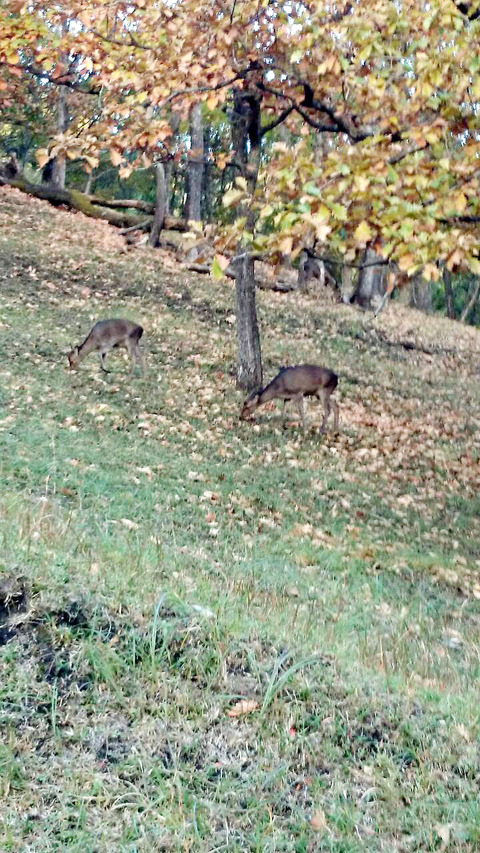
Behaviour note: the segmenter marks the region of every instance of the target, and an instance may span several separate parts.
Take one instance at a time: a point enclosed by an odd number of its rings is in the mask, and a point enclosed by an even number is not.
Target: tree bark
[[[79,211],[90,217],[105,220],[112,225],[123,229],[128,228],[133,229],[137,227],[142,230],[150,230],[150,218],[132,213],[122,212],[110,208],[137,207],[141,210],[147,208],[153,212],[154,206],[148,203],[135,200],[110,200],[95,196],[90,196],[77,190],[71,190],[67,188],[62,190],[56,189],[44,184],[30,184],[20,174],[11,179],[7,179],[7,183],[33,196],[47,201],[54,206],[62,205]],[[188,231],[189,227],[187,220],[170,217],[165,217],[164,226],[167,230]]]
[[[236,281],[236,307],[237,329],[237,386],[249,391],[262,386],[262,366],[260,336],[256,308],[256,292],[254,272],[254,262],[244,243],[237,246],[237,253],[241,259],[235,263]],[[244,88],[234,90],[234,107],[232,121],[232,139],[235,152],[235,162],[241,174],[245,178],[250,195],[253,197],[257,181],[260,158],[260,95]],[[237,207],[237,215],[245,218],[245,233],[253,232],[255,220],[255,212],[250,205]]]
[[[384,277],[385,267],[380,265],[376,266],[375,261],[380,259],[373,249],[369,248],[365,251],[363,263],[367,265],[360,269],[357,287],[352,300],[354,304],[356,304],[365,309],[372,309],[377,308],[385,292]]]
[[[462,312],[460,318],[461,322],[466,322],[471,310],[473,309],[477,301],[480,294],[480,277],[477,277],[473,282],[468,296],[467,303]]]
[[[452,280],[451,272],[444,266],[443,273],[444,290],[446,307],[447,316],[451,319],[455,319],[455,313]]]
[[[249,253],[245,253],[241,261],[236,261],[236,306],[238,351],[237,358],[237,385],[248,391],[261,387],[262,382],[262,366],[260,340],[256,308],[256,293],[254,273],[254,262]]]
[[[89,196],[91,203],[110,208],[129,209],[137,209],[149,214],[153,215],[155,210],[155,204],[144,201],[140,199],[108,199],[95,195],[91,195]]]
[[[188,158],[187,173],[187,193],[186,216],[187,220],[201,221],[202,217],[201,213],[201,209],[204,169],[204,144],[202,112],[200,103],[194,103],[190,110],[190,139],[191,145]]]
[[[54,158],[51,179],[51,187],[59,189],[65,189],[66,165],[66,158],[65,154],[59,154]],[[59,86],[58,99],[58,131],[63,134],[67,131],[69,124],[69,118],[67,98],[67,90],[65,86]]]
[[[432,303],[432,292],[431,283],[419,274],[413,277],[412,294],[412,307],[429,314],[432,313],[433,308]]]
[[[62,190],[65,188],[66,166],[66,159],[65,154],[59,154],[46,164],[42,172],[42,183],[43,183],[53,188]],[[57,98],[57,129],[59,134],[65,133],[69,125],[69,118],[67,98],[67,87],[60,85],[58,88]]]
[[[166,188],[165,171],[163,163],[156,163],[156,194],[155,211],[151,228],[149,242],[151,246],[156,247],[159,245],[160,234],[164,225],[166,212]]]
[[[341,282],[340,289],[342,302],[346,304],[350,304],[354,297],[356,290],[354,279],[355,268],[347,265],[342,265],[341,270]]]
[[[31,184],[22,177],[18,176],[8,183],[13,186],[35,197],[46,200],[55,206],[64,205],[79,211],[90,217],[105,220],[114,226],[122,228],[131,226],[135,224],[139,225],[145,222],[145,217],[130,213],[123,213],[100,206],[92,203],[89,196],[77,190],[63,189],[57,189],[44,184],[38,185]]]

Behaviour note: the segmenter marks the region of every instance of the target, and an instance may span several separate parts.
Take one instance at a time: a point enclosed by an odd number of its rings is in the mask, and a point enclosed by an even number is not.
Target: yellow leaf
[[[438,267],[431,263],[427,263],[423,269],[423,276],[426,280],[437,281],[440,276],[440,271]]]
[[[222,202],[224,207],[229,207],[237,203],[244,195],[243,190],[231,188],[224,194]]]
[[[414,265],[414,257],[411,253],[407,253],[400,258],[398,262],[398,266],[400,270],[404,272],[408,271],[412,269]]]
[[[479,77],[472,86],[471,89],[472,96],[476,99],[480,99],[480,77]]]
[[[47,149],[38,149],[35,153],[35,155],[39,168],[43,168],[50,159],[49,153]]]
[[[478,258],[474,257],[470,257],[467,261],[469,269],[476,275],[480,275],[480,261]]]
[[[243,190],[245,192],[247,192],[247,184],[246,180],[243,176],[239,176],[235,178],[235,182],[236,186]]]
[[[115,166],[119,166],[122,162],[123,158],[121,154],[118,150],[114,148],[110,150],[110,159],[113,165]]]
[[[356,187],[360,192],[364,192],[369,187],[370,181],[366,176],[356,175],[354,178],[354,182]]]
[[[326,238],[332,229],[329,225],[324,224],[317,226],[316,231],[316,237],[319,242],[325,242]]]
[[[459,264],[462,259],[462,254],[459,249],[456,249],[448,259],[446,265],[449,270],[451,270]]]
[[[354,237],[357,242],[361,244],[365,244],[371,240],[372,236],[370,227],[366,221],[362,221],[356,228],[354,233]]]
[[[227,712],[227,716],[233,718],[248,714],[256,710],[259,706],[257,701],[253,700],[240,700],[231,708]]]
[[[459,192],[454,198],[454,205],[456,213],[463,213],[467,205],[467,199],[463,193]]]

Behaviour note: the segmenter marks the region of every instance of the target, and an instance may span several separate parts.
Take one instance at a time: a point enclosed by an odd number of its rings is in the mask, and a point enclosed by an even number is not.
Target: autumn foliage
[[[28,75],[84,93],[85,106],[66,133],[52,139],[49,149],[39,153],[39,163],[61,152],[93,168],[100,151],[108,147],[111,160],[125,177],[134,167],[169,157],[172,131],[169,118],[173,109],[186,118],[192,102],[203,101],[206,111],[224,106],[228,112],[234,89],[248,91],[260,114],[261,142],[268,132],[276,133],[274,145],[263,156],[256,186],[234,182],[227,204],[242,203],[255,211],[255,224],[245,236],[245,219],[240,217],[218,245],[234,246],[241,235],[253,249],[266,255],[297,254],[305,244],[320,253],[323,243],[349,260],[368,246],[410,274],[423,267],[425,277],[438,277],[438,261],[480,273],[478,253],[479,193],[479,122],[480,76],[478,3],[457,4],[452,0],[372,0],[286,4],[245,0],[239,3],[182,1],[172,4],[141,0],[135,3],[59,2],[54,5],[9,0],[0,11],[0,94],[8,103]],[[228,163],[234,153],[226,151],[221,163]]]

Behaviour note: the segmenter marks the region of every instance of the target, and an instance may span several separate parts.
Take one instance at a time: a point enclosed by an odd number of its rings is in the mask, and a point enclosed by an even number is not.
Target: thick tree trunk
[[[169,160],[164,164],[165,176],[166,195],[165,204],[165,217],[170,216],[171,212],[172,204],[172,185],[173,165],[173,161]]]
[[[262,367],[260,337],[256,309],[256,299],[254,269],[254,263],[244,244],[240,243],[237,248],[237,253],[241,259],[235,264],[236,280],[236,306],[238,350],[237,357],[237,385],[248,391],[260,387],[262,382]],[[253,197],[257,181],[260,158],[260,96],[245,89],[234,89],[234,106],[232,122],[232,139],[235,152],[235,162],[241,174],[245,179],[251,196]],[[255,212],[251,205],[236,208],[238,217],[245,216],[245,233],[252,232],[255,224]]]
[[[122,212],[110,208],[137,207],[141,210],[146,209],[153,211],[154,206],[148,203],[137,200],[110,200],[95,196],[89,196],[77,190],[64,189],[60,190],[43,184],[39,185],[31,184],[21,176],[18,175],[6,181],[11,185],[35,197],[46,200],[55,206],[63,205],[79,211],[90,217],[105,220],[116,227],[133,229],[137,227],[142,230],[150,230],[151,225],[150,218],[127,212]],[[188,231],[189,227],[186,220],[167,216],[164,221],[164,227],[169,230],[182,231]]]
[[[64,86],[59,86],[58,99],[58,131],[63,134],[67,131],[69,124],[69,117],[67,99],[67,88]],[[66,158],[64,153],[54,158],[51,179],[50,183],[53,188],[61,189],[65,189],[66,165]]]
[[[382,261],[370,247],[365,252],[363,262],[365,265],[360,271],[357,288],[352,301],[356,304],[365,309],[374,309],[378,307],[385,291],[384,276],[385,266],[379,265],[375,265],[375,261]]]
[[[342,265],[341,272],[341,285],[340,287],[342,303],[349,304],[353,300],[356,289],[354,279],[355,268],[347,265]]]
[[[262,368],[260,339],[256,309],[256,292],[254,272],[254,262],[249,254],[245,253],[244,257],[236,263],[236,306],[238,351],[237,360],[237,385],[246,390],[252,390],[261,386],[262,382]]]
[[[451,319],[455,319],[455,313],[452,280],[451,272],[444,266],[443,275],[444,289],[446,308],[447,316]]]
[[[202,112],[200,103],[194,103],[190,110],[190,150],[188,155],[187,176],[187,195],[186,216],[187,220],[202,221],[201,209],[204,170],[204,145]]]
[[[420,274],[413,277],[412,290],[412,306],[426,313],[432,313],[433,308],[432,303],[432,293],[431,282],[426,280]]]
[[[62,190],[65,188],[66,166],[66,159],[65,154],[59,154],[47,163],[42,171],[42,183],[56,189]],[[59,85],[57,95],[58,99],[57,104],[57,129],[59,134],[65,133],[69,125],[69,118],[67,98],[67,87]]]
[[[156,194],[155,211],[150,234],[149,242],[151,246],[156,247],[159,245],[160,234],[164,226],[166,211],[166,190],[165,171],[163,163],[156,163]]]
[[[467,302],[461,314],[460,321],[465,323],[471,311],[474,307],[477,301],[480,294],[480,277],[477,277],[472,283],[467,300]]]

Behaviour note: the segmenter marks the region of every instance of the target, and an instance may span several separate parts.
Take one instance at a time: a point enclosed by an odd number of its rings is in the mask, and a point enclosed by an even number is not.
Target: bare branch
[[[269,124],[262,127],[260,131],[260,138],[263,138],[263,136],[285,121],[288,116],[294,111],[295,107],[292,105],[286,109],[274,120]]]

